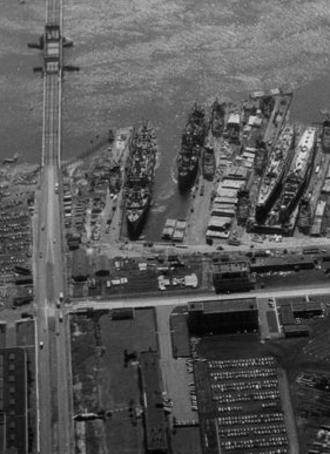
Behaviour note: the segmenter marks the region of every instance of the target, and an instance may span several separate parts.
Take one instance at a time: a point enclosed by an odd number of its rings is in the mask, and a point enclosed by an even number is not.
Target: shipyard
[[[322,454],[330,452],[330,289],[330,133],[328,31],[329,8],[323,0],[308,1],[215,2],[101,2],[96,7],[86,0],[79,3],[59,0],[3,1],[0,34],[3,42],[0,123],[1,148],[0,197],[0,452],[23,454]]]

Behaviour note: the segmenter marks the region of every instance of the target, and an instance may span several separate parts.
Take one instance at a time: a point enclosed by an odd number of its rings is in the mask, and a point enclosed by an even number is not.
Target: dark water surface
[[[206,0],[202,2],[191,0],[142,0],[135,2],[128,0],[115,1],[66,0],[64,4],[64,34],[74,40],[75,48],[65,50],[65,61],[82,67],[80,73],[66,73],[63,85],[63,159],[71,159],[86,151],[96,139],[96,135],[105,136],[109,128],[135,124],[143,117],[151,120],[157,131],[160,152],[157,166],[155,190],[155,203],[149,216],[146,231],[150,239],[157,240],[167,217],[185,217],[188,198],[179,196],[173,174],[175,157],[179,149],[181,132],[188,111],[195,100],[210,103],[215,95],[236,98],[247,91],[286,85],[296,89],[292,110],[292,118],[305,123],[320,121],[319,109],[330,106],[330,27],[330,6],[327,0],[306,1],[302,0]],[[19,152],[22,161],[40,162],[42,115],[42,79],[31,70],[42,62],[38,52],[26,47],[27,41],[36,41],[44,28],[45,0],[28,0],[21,6],[18,0],[1,0],[0,31],[0,160]]]

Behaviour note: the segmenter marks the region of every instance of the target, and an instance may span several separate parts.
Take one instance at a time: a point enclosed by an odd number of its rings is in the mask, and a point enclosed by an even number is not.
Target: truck
[[[64,298],[64,295],[62,291],[60,292],[59,293],[59,301],[63,302]]]
[[[55,193],[58,193],[59,191],[59,184],[57,181],[55,184]]]

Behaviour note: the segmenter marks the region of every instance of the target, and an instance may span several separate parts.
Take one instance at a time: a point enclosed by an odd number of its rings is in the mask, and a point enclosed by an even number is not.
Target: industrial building
[[[0,398],[1,446],[7,447],[3,452],[14,452],[17,454],[26,454],[28,451],[28,434],[27,411],[27,366],[26,353],[23,348],[16,347],[14,348],[8,348],[0,349]]]
[[[287,325],[283,327],[283,331],[285,335],[285,337],[289,338],[296,337],[305,337],[309,336],[309,329],[307,325],[301,324],[294,324],[292,325]]]
[[[88,277],[90,274],[90,269],[88,257],[84,249],[80,248],[79,248],[72,253],[72,278],[76,281],[86,281]]]
[[[213,269],[213,282],[215,289],[216,293],[224,292],[239,291],[250,290],[253,286],[253,276],[250,270],[250,263],[247,261],[236,261],[238,262],[215,263]]]
[[[255,297],[254,298],[241,299],[224,301],[220,300],[193,302],[188,302],[188,323],[189,331],[194,334],[203,334],[207,333],[222,334],[242,332],[252,332],[258,329],[258,311]]]
[[[145,435],[146,445],[146,452],[149,454],[166,454],[168,451],[168,447],[166,426],[165,415],[163,405],[163,389],[159,363],[159,355],[157,351],[140,352],[140,366],[143,394],[144,417],[146,436]]]

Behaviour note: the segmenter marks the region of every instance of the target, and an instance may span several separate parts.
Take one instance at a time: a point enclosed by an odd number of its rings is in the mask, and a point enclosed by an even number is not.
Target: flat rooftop
[[[221,313],[255,311],[257,311],[257,305],[256,298],[248,298],[244,299],[226,300],[227,301],[220,300],[202,301],[192,302],[188,302],[188,312],[201,311],[205,313]]]
[[[167,447],[167,441],[164,414],[161,378],[159,364],[159,356],[157,351],[148,351],[146,352],[142,352],[140,356],[140,363],[142,378],[146,428],[147,452],[159,452],[166,451]]]

